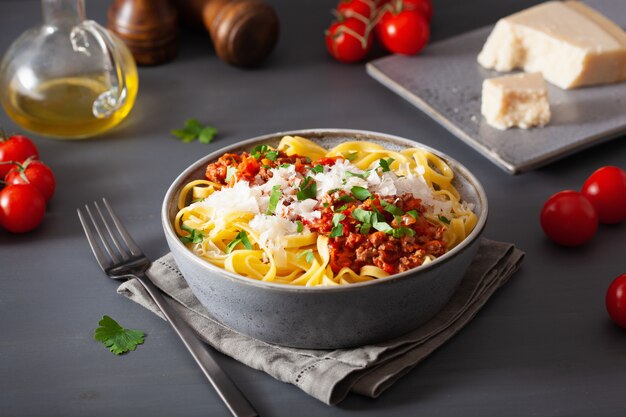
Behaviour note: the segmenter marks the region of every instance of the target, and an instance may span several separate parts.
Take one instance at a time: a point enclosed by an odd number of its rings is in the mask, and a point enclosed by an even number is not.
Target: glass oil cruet
[[[138,77],[135,63],[127,47],[113,35],[95,22],[85,19],[84,0],[42,0],[44,25],[25,31],[7,50],[0,65],[0,100],[6,112],[14,121],[25,129],[43,135],[66,139],[75,139],[93,136],[106,131],[116,125],[126,117],[134,104],[138,87]]]

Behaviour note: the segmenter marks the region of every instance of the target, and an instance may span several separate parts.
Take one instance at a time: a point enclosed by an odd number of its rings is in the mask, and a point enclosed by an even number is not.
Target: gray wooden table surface
[[[222,146],[255,135],[296,128],[337,127],[375,130],[412,138],[450,154],[473,171],[485,187],[491,205],[486,237],[514,242],[528,254],[522,269],[463,331],[376,400],[353,395],[336,407],[326,406],[297,389],[220,355],[222,365],[264,416],[626,416],[626,332],[611,324],[604,310],[604,292],[613,278],[626,271],[626,224],[600,228],[593,242],[579,249],[564,249],[551,244],[540,231],[539,212],[546,197],[561,189],[577,189],[595,168],[610,164],[626,168],[626,137],[619,138],[532,173],[509,176],[406,102],[366,75],[363,65],[346,66],[331,61],[324,48],[323,31],[330,21],[331,0],[272,1],[281,19],[281,39],[274,54],[264,67],[250,72],[229,67],[216,58],[205,35],[185,35],[179,57],[168,65],[140,69],[140,93],[133,113],[119,128],[97,139],[73,143],[34,137],[43,159],[57,174],[58,189],[40,229],[18,237],[0,230],[0,416],[229,416],[228,412],[167,324],[114,292],[117,284],[104,277],[92,257],[74,212],[80,204],[106,195],[149,256],[156,258],[167,251],[159,219],[160,204],[167,186],[189,163]],[[475,1],[435,0],[434,41],[494,22],[499,17],[530,5],[532,1]],[[146,342],[133,353],[117,358],[91,337],[103,314],[111,315],[124,325],[147,332]],[[38,0],[0,0],[0,53],[23,31],[41,21]],[[220,129],[219,138],[209,145],[179,143],[167,133],[191,116],[212,123]],[[104,23],[108,1],[88,0],[88,16]],[[10,132],[18,128],[0,111],[0,123]]]

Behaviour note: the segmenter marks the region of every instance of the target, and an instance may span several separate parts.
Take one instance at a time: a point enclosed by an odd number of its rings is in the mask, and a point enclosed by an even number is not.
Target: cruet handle
[[[73,48],[78,52],[89,54],[89,43],[85,35],[86,32],[92,35],[98,43],[105,57],[105,68],[108,74],[111,87],[110,89],[100,94],[93,103],[92,110],[93,115],[97,118],[104,118],[108,117],[117,110],[125,103],[127,95],[126,76],[122,64],[122,60],[119,48],[116,43],[107,30],[94,21],[90,20],[85,20],[75,27],[72,31],[70,35]]]

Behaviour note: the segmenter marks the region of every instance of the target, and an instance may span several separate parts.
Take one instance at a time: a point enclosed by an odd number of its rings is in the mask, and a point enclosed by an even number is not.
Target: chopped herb
[[[330,195],[341,190],[341,188],[335,188],[330,190],[326,193]]]
[[[291,164],[286,163],[281,165],[278,167],[283,168],[289,168],[292,164]]]
[[[370,172],[369,170],[368,170],[363,173],[357,173],[349,171],[346,171],[345,176],[348,177],[357,177],[362,179],[366,179],[369,176]]]
[[[314,255],[311,249],[307,249],[307,250],[300,252],[296,257],[296,258],[300,258],[304,256],[307,263],[312,263],[314,259]]]
[[[232,166],[228,166],[227,168],[227,172],[226,179],[225,177],[226,182],[230,182],[231,179],[233,175],[234,175],[238,172],[236,168]]]
[[[317,164],[311,168],[311,172],[312,171],[316,173],[323,173],[324,169],[323,165],[319,164]]]
[[[390,234],[392,233],[394,229],[386,222],[377,222],[373,223],[373,226],[376,230],[384,232],[388,234]]]
[[[440,215],[439,214],[438,218],[441,222],[448,225],[450,224],[450,220],[447,217]]]
[[[351,188],[351,192],[354,196],[356,198],[361,201],[363,201],[372,196],[370,192],[365,188],[359,186],[355,186]]]
[[[330,237],[338,237],[343,236],[343,225],[339,224],[339,225],[333,227],[330,234]]]
[[[411,210],[405,213],[411,216],[415,219],[417,219],[419,216],[417,211],[415,210]]]
[[[261,166],[267,170],[271,169],[272,167],[269,165],[265,165],[265,164]]]
[[[303,232],[304,228],[303,223],[301,221],[297,220],[296,222],[297,228],[297,233],[299,233]]]
[[[183,142],[187,143],[197,139],[200,143],[207,144],[213,140],[218,131],[215,127],[208,125],[204,125],[196,119],[189,119],[184,123],[184,128],[171,130],[171,134],[182,140]]]
[[[181,224],[181,229],[188,232],[189,234],[190,235],[180,237],[180,240],[184,243],[201,243],[204,237],[202,232],[196,229],[192,228],[189,227],[183,224],[182,226]]]
[[[395,216],[402,216],[404,213],[401,209],[394,205],[389,203],[384,200],[381,200],[381,205],[383,206],[384,210]]]
[[[400,238],[407,235],[409,236],[413,236],[415,235],[415,231],[413,229],[405,227],[399,227],[401,228],[393,229],[391,233],[390,233],[393,237]]]
[[[330,205],[330,203],[326,202],[324,204],[323,202],[323,207],[326,208],[328,208]]]
[[[375,213],[370,211],[365,210],[360,208],[357,208],[352,211],[352,217],[359,221],[363,223],[371,224],[374,222],[375,218]]]
[[[382,172],[389,172],[390,170],[390,166],[393,162],[394,160],[395,159],[390,157],[386,159],[382,158],[379,161],[379,165],[382,170]]]
[[[267,152],[265,156],[266,158],[267,159],[271,161],[276,161],[276,160],[278,157],[278,151],[274,150],[271,150]]]
[[[311,177],[307,177],[300,183],[300,188],[296,195],[298,200],[301,201],[310,198],[315,198],[317,194],[317,185],[315,180]]]
[[[263,144],[262,145],[258,145],[253,148],[250,153],[252,157],[256,159],[260,159],[261,155],[267,152],[269,148],[267,145]]]
[[[337,199],[337,201],[346,202],[352,202],[356,201],[352,196],[348,195],[343,195]]]
[[[384,215],[379,211],[375,205],[372,205],[372,208],[373,210],[376,214],[377,221],[378,221],[382,222],[386,220],[385,219]]]
[[[334,209],[335,212],[339,212],[343,211],[347,209],[347,205],[343,204],[345,205],[343,205],[339,207]]]
[[[231,242],[227,245],[226,250],[227,254],[231,253],[234,249],[239,243],[243,244],[246,249],[250,250],[253,248],[252,247],[245,231],[240,231]]]
[[[94,333],[94,339],[101,342],[113,353],[117,355],[130,351],[134,351],[138,345],[144,343],[145,334],[138,330],[133,330],[124,328],[118,324],[115,320],[105,314],[99,322],[99,326]]]
[[[266,214],[270,215],[275,213],[276,208],[282,194],[280,190],[281,186],[280,185],[276,185],[272,187],[268,208]]]
[[[361,234],[368,234],[371,228],[371,224],[369,223],[364,223],[360,225],[359,230]]]
[[[358,156],[358,152],[348,152],[350,153],[345,153],[341,155],[347,160],[351,162],[355,160]]]
[[[333,226],[335,226],[339,225],[340,222],[346,218],[347,217],[343,214],[339,213],[335,213],[333,216],[332,221]]]

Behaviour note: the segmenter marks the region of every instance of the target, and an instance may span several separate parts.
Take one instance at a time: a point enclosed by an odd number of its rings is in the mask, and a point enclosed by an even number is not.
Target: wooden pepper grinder
[[[115,0],[108,11],[108,28],[123,40],[130,50],[137,63],[141,65],[157,65],[172,60],[176,55],[178,48],[178,12],[169,0]]]
[[[259,65],[272,51],[278,38],[279,30],[278,18],[273,8],[261,0],[176,0],[182,14],[189,22],[201,22],[209,32],[217,55],[224,61],[232,65],[242,67],[253,67]]]

